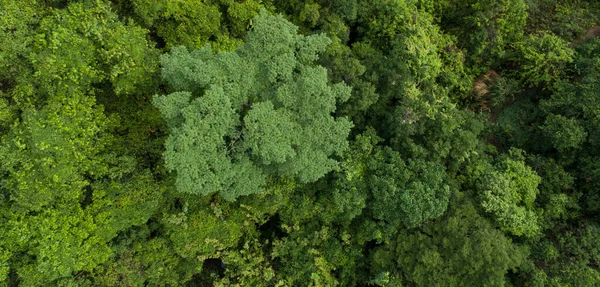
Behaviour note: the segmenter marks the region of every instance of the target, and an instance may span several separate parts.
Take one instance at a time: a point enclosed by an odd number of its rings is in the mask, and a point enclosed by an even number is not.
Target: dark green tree
[[[523,0],[504,0],[500,1],[482,0],[461,0],[459,1],[439,1],[446,4],[438,4],[441,9],[437,10],[441,28],[457,36],[459,45],[466,50],[469,59],[468,66],[477,74],[481,73],[504,57],[513,44],[521,41],[524,36],[524,32],[527,16],[527,2]]]
[[[474,205],[465,194],[457,193],[451,204],[452,208],[442,219],[424,226],[421,230],[409,231],[402,231],[399,236],[394,254],[382,248],[376,251],[373,256],[378,264],[386,264],[386,260],[396,260],[399,270],[388,267],[388,272],[400,272],[408,282],[422,286],[504,286],[507,280],[506,275],[509,270],[515,271],[525,259],[527,255],[526,249],[515,244],[485,219],[478,214]]]

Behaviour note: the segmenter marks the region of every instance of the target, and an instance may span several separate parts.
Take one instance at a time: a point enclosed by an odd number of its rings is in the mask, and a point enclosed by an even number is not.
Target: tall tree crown
[[[297,34],[297,27],[279,16],[272,16],[263,11],[253,21],[253,27],[247,36],[246,42],[234,51],[213,54],[210,45],[196,51],[188,51],[184,48],[177,48],[161,58],[163,76],[177,92],[166,96],[160,95],[155,96],[154,103],[160,110],[172,131],[166,144],[165,161],[168,169],[177,172],[177,189],[182,192],[197,194],[210,194],[216,192],[228,200],[234,200],[237,196],[259,193],[266,177],[272,175],[294,178],[302,182],[313,182],[337,167],[337,161],[331,156],[340,155],[348,146],[346,139],[352,125],[348,119],[332,117],[337,104],[346,101],[350,95],[350,88],[342,83],[332,85],[328,83],[326,70],[314,63],[331,41],[323,35],[303,36]]]

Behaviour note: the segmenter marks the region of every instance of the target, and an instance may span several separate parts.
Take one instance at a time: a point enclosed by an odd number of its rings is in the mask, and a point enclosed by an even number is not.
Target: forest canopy
[[[202,0],[0,0],[0,227],[0,286],[596,286],[600,285],[600,3],[595,1],[537,0],[438,0]]]

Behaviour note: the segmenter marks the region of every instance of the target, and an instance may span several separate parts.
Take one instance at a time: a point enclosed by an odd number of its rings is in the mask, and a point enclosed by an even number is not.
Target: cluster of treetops
[[[257,0],[0,0],[0,286],[600,286],[600,81],[600,3],[592,0]]]

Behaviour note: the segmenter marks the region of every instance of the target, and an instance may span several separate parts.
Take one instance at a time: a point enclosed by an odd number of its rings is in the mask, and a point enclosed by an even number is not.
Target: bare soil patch
[[[600,24],[597,24],[590,28],[589,28],[583,36],[577,39],[568,45],[572,48],[580,44],[584,41],[590,38],[595,37],[599,37],[600,35]]]

